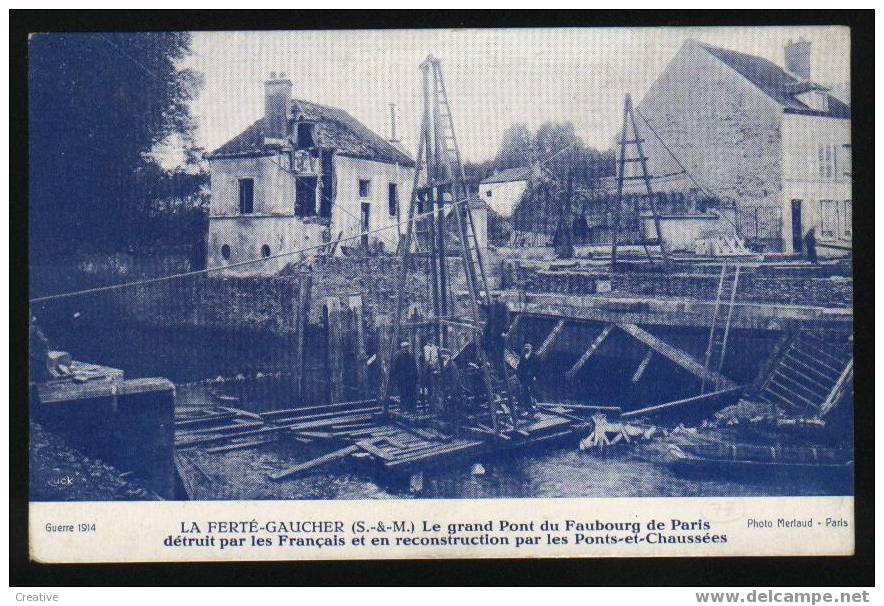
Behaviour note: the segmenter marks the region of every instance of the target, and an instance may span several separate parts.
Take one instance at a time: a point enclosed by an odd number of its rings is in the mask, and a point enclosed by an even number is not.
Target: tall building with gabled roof
[[[682,46],[639,103],[639,128],[653,129],[657,136],[648,136],[644,146],[652,175],[677,175],[682,169],[671,157],[675,155],[694,180],[682,177],[685,189],[702,188],[725,202],[734,202],[739,229],[746,239],[764,243],[766,250],[803,253],[805,235],[814,228],[820,254],[842,254],[851,248],[851,108],[824,86],[812,80],[810,45],[806,40],[790,41],[785,48],[785,68],[763,58],[690,40]]]

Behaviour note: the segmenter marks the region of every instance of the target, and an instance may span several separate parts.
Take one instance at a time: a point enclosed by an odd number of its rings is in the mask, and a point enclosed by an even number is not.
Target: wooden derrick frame
[[[423,116],[405,236],[399,248],[401,266],[390,350],[395,348],[402,334],[406,292],[415,244],[415,226],[418,220],[427,220],[428,250],[421,255],[428,258],[430,266],[430,287],[433,315],[430,319],[440,345],[447,345],[450,322],[443,322],[443,318],[456,321],[470,330],[488,396],[488,406],[495,436],[501,436],[498,423],[496,390],[482,342],[482,324],[479,313],[479,298],[490,304],[490,293],[469,203],[469,193],[439,60],[431,55],[421,64],[423,96]],[[469,300],[468,313],[465,318],[452,318],[454,309],[447,264],[450,250],[457,250],[463,265]],[[380,396],[384,417],[389,416],[390,398],[390,378],[388,367],[382,378]],[[459,241],[447,242],[446,215],[454,214]],[[427,202],[430,212],[416,213],[418,202]],[[451,210],[446,213],[446,203]]]
[[[650,205],[664,266],[667,272],[671,267],[671,259],[662,235],[660,217],[651,181],[654,177],[649,173],[647,164],[648,158],[644,153],[643,143],[635,117],[631,96],[627,94],[625,98],[623,120],[619,143],[619,158],[617,164],[617,193],[614,211],[612,237],[610,270],[612,274],[616,271],[617,251],[621,219],[624,185],[625,181],[641,179],[645,185],[648,200]],[[635,177],[629,177],[625,175],[626,163],[639,163],[641,170],[641,176]],[[627,158],[627,148],[631,145],[635,145],[637,156]],[[649,260],[654,262],[646,243],[644,247]],[[628,138],[627,131],[632,128],[632,139]],[[636,200],[635,210],[638,215],[639,208]]]

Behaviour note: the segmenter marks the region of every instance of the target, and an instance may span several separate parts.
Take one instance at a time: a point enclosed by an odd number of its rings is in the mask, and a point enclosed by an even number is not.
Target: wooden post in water
[[[424,402],[422,388],[426,383],[426,379],[423,375],[426,370],[421,362],[423,354],[423,348],[426,338],[426,333],[424,328],[419,326],[413,326],[408,331],[408,340],[411,345],[411,351],[417,362],[418,372],[418,403]],[[411,302],[408,308],[408,321],[417,323],[421,321],[424,317],[419,303]],[[440,334],[435,329],[432,333],[434,340]],[[393,346],[398,348],[398,343]]]
[[[364,329],[363,304],[361,295],[351,295],[349,298],[349,307],[352,312],[353,322],[353,335],[354,355],[356,363],[356,371],[358,392],[358,398],[363,398],[367,396],[368,382],[368,375],[366,363],[367,358],[365,344]]]
[[[341,301],[336,297],[326,297],[325,302],[327,337],[327,364],[329,388],[329,400],[331,404],[343,401],[343,326]]]
[[[376,314],[377,345],[376,362],[379,365],[380,375],[382,383],[388,375],[390,367],[392,341],[392,326],[390,317],[386,314]],[[388,386],[387,393],[381,393],[383,412],[384,417],[389,416],[389,393],[390,389]]]
[[[295,320],[293,328],[295,332],[294,339],[293,381],[295,394],[299,401],[303,402],[305,397],[305,384],[304,379],[306,331],[309,321],[309,315],[312,284],[312,273],[303,273],[299,281],[296,308],[294,312]]]

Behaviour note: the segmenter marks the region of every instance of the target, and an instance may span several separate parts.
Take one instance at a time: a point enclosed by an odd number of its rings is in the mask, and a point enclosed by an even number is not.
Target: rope
[[[29,299],[29,304],[33,304],[88,294],[110,291],[164,282],[182,278],[192,277],[249,265],[255,263],[261,263],[305,253],[327,247],[331,243],[323,243],[295,250],[279,253],[268,257],[256,258],[226,265],[221,267],[209,268],[141,280],[50,295]],[[409,223],[407,219],[392,224],[337,239],[338,244],[403,226]],[[411,219],[412,223],[430,216],[435,216],[452,208],[468,202],[471,198],[468,197],[455,201],[448,205],[415,215]],[[544,165],[577,143],[570,144],[539,163]]]
[[[682,164],[678,158],[654,128],[648,119],[640,112],[638,108],[635,108],[634,112],[639,115],[664,148],[678,165],[694,185],[708,196],[719,200],[722,198],[709,189],[698,182],[687,168]],[[729,223],[739,235],[740,231],[739,227],[724,214],[719,214],[719,216]],[[739,211],[738,207],[736,210]]]
[[[221,267],[209,268],[141,280],[50,295],[29,299],[30,304],[38,303],[65,298],[151,284],[207,274],[248,265],[296,255],[327,247],[331,243],[322,243],[316,245],[272,255],[268,257],[256,258],[226,265]],[[408,219],[396,223],[337,239],[337,243],[353,240],[384,231],[399,227],[408,223]],[[413,216],[412,221],[416,221],[441,212],[444,209],[434,209]],[[465,203],[470,198],[465,198],[445,207],[445,209]]]

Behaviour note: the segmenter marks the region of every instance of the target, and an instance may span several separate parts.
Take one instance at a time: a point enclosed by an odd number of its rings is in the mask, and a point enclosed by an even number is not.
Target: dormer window
[[[825,112],[829,112],[828,101],[828,95],[825,91],[819,90],[810,90],[796,95],[796,96],[800,102],[807,106],[814,111]]]
[[[296,129],[297,145],[298,149],[309,149],[315,147],[315,122],[299,121],[296,125]]]

